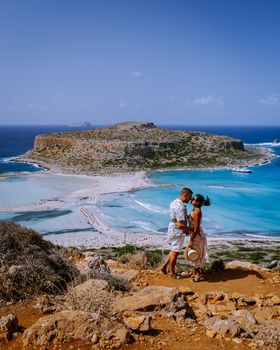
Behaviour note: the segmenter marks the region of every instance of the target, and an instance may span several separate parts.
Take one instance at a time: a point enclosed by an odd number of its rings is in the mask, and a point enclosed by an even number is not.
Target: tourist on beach
[[[176,273],[175,268],[178,256],[184,244],[185,236],[193,232],[193,228],[187,226],[187,222],[188,218],[186,204],[191,200],[193,192],[188,188],[183,188],[180,193],[179,197],[170,203],[170,222],[168,228],[168,242],[171,246],[171,250],[161,270],[164,274],[168,274],[175,278],[179,277]]]
[[[207,241],[205,233],[201,227],[202,219],[202,215],[201,206],[210,206],[210,200],[207,196],[206,200],[201,194],[196,194],[191,200],[191,204],[193,205],[193,209],[189,216],[189,225],[193,227],[193,232],[190,238],[189,243],[186,249],[185,254],[186,259],[192,262],[194,266],[194,270],[193,281],[197,282],[203,279],[202,277],[202,273],[205,262],[208,258],[207,245]]]

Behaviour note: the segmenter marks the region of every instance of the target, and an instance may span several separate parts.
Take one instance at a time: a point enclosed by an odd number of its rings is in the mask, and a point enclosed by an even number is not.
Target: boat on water
[[[231,169],[232,171],[232,172],[247,173],[252,173],[252,170],[251,170],[247,168],[236,167]]]

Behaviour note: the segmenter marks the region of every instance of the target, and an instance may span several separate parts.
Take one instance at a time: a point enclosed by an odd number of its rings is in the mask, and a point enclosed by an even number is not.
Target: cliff
[[[229,137],[194,131],[173,131],[157,127],[153,123],[125,122],[105,128],[85,131],[58,133],[36,136],[34,147],[26,156],[30,159],[52,167],[58,167],[65,172],[78,173],[101,173],[170,168],[184,168],[214,166],[224,166],[248,163],[252,158],[256,162],[260,161],[261,155],[252,150],[246,150],[241,140],[229,138]]]

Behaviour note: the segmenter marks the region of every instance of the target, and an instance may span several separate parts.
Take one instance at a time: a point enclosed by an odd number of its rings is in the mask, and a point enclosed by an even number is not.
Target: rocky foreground
[[[36,162],[51,169],[59,169],[65,173],[86,174],[101,174],[144,170],[182,168],[194,168],[256,164],[268,160],[268,156],[255,149],[245,149],[242,141],[228,137],[201,132],[189,131],[173,131],[157,127],[152,123],[130,122],[124,122],[105,128],[78,132],[56,133],[45,135],[38,135],[35,140],[34,148],[20,159]]]
[[[196,283],[190,280],[188,268],[181,275],[181,279],[174,279],[158,272],[158,261],[150,251],[126,253],[124,248],[115,258],[103,257],[95,252],[82,252],[76,249],[58,247],[46,242],[36,233],[11,223],[0,223],[0,254],[1,264],[0,287],[0,349],[10,350],[21,349],[172,349],[262,349],[275,350],[280,348],[280,274],[278,269],[266,269],[250,263],[236,261],[228,262],[225,267],[221,261],[214,263],[206,272],[204,281]]]

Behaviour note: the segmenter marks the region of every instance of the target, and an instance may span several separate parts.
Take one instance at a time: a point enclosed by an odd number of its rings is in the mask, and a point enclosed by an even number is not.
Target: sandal
[[[168,274],[166,269],[161,268],[159,271],[161,274],[167,275]]]
[[[176,279],[181,279],[181,276],[179,274],[175,273],[176,274],[168,274],[169,277]]]
[[[203,276],[199,275],[195,275],[192,279],[193,282],[199,282],[204,280]]]

